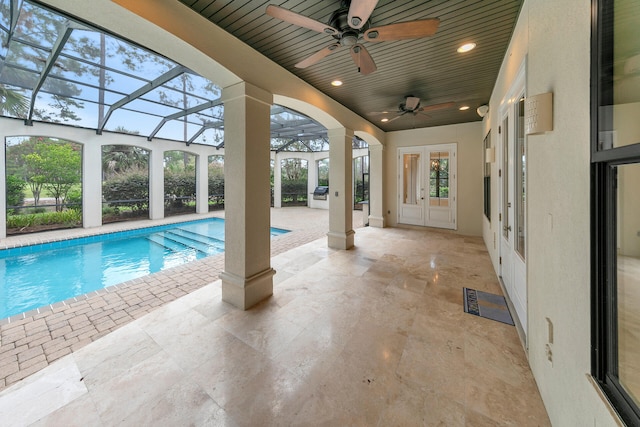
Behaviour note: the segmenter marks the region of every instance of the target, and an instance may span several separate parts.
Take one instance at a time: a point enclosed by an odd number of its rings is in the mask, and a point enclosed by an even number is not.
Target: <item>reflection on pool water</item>
[[[0,319],[140,277],[195,260],[224,252],[224,220],[217,218],[208,219],[101,235],[5,250],[0,251]],[[289,231],[271,228],[272,237]]]

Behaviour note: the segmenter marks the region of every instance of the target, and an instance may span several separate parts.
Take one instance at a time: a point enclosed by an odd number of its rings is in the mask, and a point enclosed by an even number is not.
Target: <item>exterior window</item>
[[[630,425],[640,425],[640,312],[637,307],[640,302],[640,199],[637,194],[640,183],[640,127],[636,118],[640,115],[640,3],[636,0],[597,0],[593,10],[594,18],[592,54],[592,232],[592,337],[593,341],[592,364],[593,375],[621,417]]]

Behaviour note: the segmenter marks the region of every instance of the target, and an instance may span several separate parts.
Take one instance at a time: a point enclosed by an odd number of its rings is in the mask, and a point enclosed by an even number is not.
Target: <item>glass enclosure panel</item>
[[[407,204],[418,204],[420,199],[420,174],[419,176],[420,154],[403,154],[403,196],[402,203]]]
[[[429,192],[429,206],[449,206],[449,152],[430,152],[430,159]]]
[[[601,77],[602,87],[600,111],[600,126],[598,140],[600,150],[640,143],[640,123],[637,119],[640,114],[640,26],[637,21],[640,17],[640,2],[636,0],[614,0],[613,5],[613,17],[606,16],[602,19],[611,19],[613,24],[612,33],[608,34],[611,39],[603,41],[609,45],[611,57],[603,59],[609,64],[604,64]]]
[[[82,226],[82,144],[56,138],[37,136],[18,136],[6,138],[5,146],[6,160],[5,177],[6,181],[6,219],[7,235],[15,235]]]
[[[329,186],[329,158],[317,161],[318,167],[318,186]]]
[[[508,117],[505,117],[502,123],[502,148],[503,152],[501,173],[502,191],[502,232],[505,239],[509,239],[509,226],[510,228],[509,217],[509,181],[507,176],[509,168],[509,160],[508,127],[509,122]]]
[[[307,184],[308,170],[308,161],[297,158],[281,159],[281,207],[292,206],[306,206],[308,190]]]
[[[617,237],[617,295],[618,367],[619,381],[636,404],[640,404],[640,312],[639,308],[640,300],[640,199],[637,192],[640,185],[640,164],[633,164],[618,167],[617,215],[618,219]]]
[[[103,202],[102,209],[102,224],[118,221],[140,219],[148,219],[149,207],[149,152],[139,147],[124,145],[108,145],[102,147],[102,198]]]
[[[197,156],[180,150],[173,150],[164,152],[164,182],[165,216],[171,216],[191,213],[195,213],[196,209],[196,169],[195,164]]]
[[[515,205],[515,229],[517,233],[515,244],[516,252],[524,259],[526,259],[525,253],[526,239],[526,149],[524,127],[524,97],[522,94],[516,106],[516,114],[515,131],[516,137],[514,150],[515,152]]]

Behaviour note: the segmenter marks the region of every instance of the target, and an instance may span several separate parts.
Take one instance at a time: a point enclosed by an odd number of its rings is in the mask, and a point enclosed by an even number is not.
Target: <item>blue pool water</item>
[[[224,252],[224,220],[217,218],[208,219],[68,240],[59,242],[10,249],[0,251],[0,319],[140,277],[195,260]],[[272,237],[289,231],[271,228]]]

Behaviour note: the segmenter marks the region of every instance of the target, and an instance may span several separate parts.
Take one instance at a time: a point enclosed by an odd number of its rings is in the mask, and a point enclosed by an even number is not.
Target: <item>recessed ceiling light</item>
[[[331,82],[332,87],[333,86],[336,86],[337,87],[342,85],[343,83],[343,82],[339,80],[335,80]]]
[[[390,120],[388,118],[385,118],[381,119],[381,122],[387,122]]]
[[[464,111],[469,109],[471,107],[464,105],[466,106],[462,106],[458,109],[461,111]]]
[[[474,43],[468,43],[459,47],[457,50],[458,53],[463,53],[468,52],[472,50],[476,47],[476,44]]]

